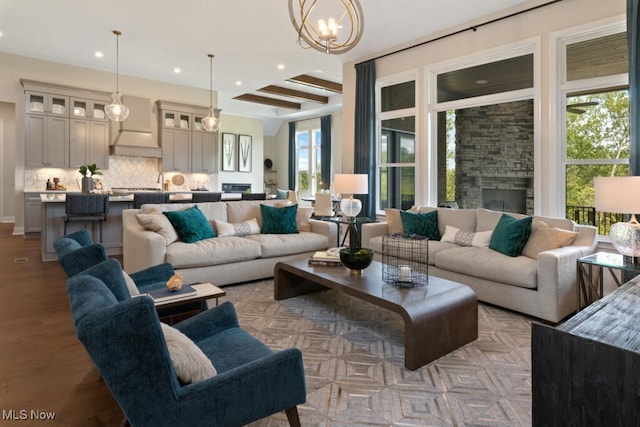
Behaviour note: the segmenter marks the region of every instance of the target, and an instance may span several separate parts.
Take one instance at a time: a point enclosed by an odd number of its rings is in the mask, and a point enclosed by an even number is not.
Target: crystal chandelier
[[[111,103],[106,106],[105,109],[107,116],[113,121],[122,122],[129,116],[129,108],[122,103],[121,96],[119,89],[119,42],[118,44],[119,37],[122,33],[114,29],[112,33],[116,35],[116,91],[111,96]]]
[[[215,56],[212,54],[207,54],[210,59],[210,101],[209,112],[207,116],[203,118],[201,122],[203,129],[210,132],[214,132],[219,130],[220,124],[219,116],[220,110],[218,109],[214,110],[213,106],[212,75],[212,60]]]
[[[298,35],[298,43],[304,47],[309,47],[328,54],[342,54],[352,49],[358,43],[362,36],[364,25],[364,18],[361,5],[358,0],[300,0],[289,0],[288,4],[290,19]]]

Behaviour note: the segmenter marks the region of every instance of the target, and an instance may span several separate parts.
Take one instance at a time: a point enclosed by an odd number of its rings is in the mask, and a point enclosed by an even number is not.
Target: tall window
[[[321,189],[322,185],[321,166],[321,132],[319,127],[299,130],[296,131],[296,177],[296,188],[301,197],[312,196]],[[300,127],[304,128],[304,124]]]
[[[534,57],[535,46],[533,41],[509,47],[500,52],[478,54],[477,58],[467,58],[456,64],[449,64],[432,72],[436,82],[436,92],[430,94],[432,112],[432,127],[435,131],[432,150],[435,154],[431,162],[437,171],[429,176],[437,181],[431,187],[430,203],[437,202],[438,206],[469,208],[485,208],[511,212],[534,214],[535,133],[536,125],[534,103],[535,93],[534,89],[535,75]]]
[[[416,100],[415,80],[385,85],[379,83],[376,105],[381,106],[378,113],[380,130],[378,144],[377,211],[380,212],[386,208],[392,208],[409,209],[415,202],[416,176],[415,172],[416,154],[415,119],[416,111]]]
[[[567,38],[563,43],[566,73],[561,84],[561,92],[565,100],[563,137],[565,148],[564,164],[566,216],[581,224],[597,225],[600,234],[608,234],[610,224],[622,216],[615,213],[596,212],[593,179],[597,176],[625,176],[629,174],[629,106],[626,33],[613,30],[600,30],[596,33]]]

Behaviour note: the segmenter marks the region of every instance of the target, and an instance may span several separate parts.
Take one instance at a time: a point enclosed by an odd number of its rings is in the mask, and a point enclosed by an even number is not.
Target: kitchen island
[[[41,245],[42,261],[58,260],[52,243],[64,234],[65,200],[66,194],[41,194],[42,210]],[[133,195],[109,196],[109,210],[107,216],[107,220],[103,222],[103,243],[108,255],[122,254],[122,210],[133,208]],[[87,222],[86,225],[91,232],[94,242],[99,242],[99,226],[93,222]],[[69,222],[67,228],[67,235],[85,227],[84,222]]]
[[[47,192],[25,191],[25,193],[40,194],[41,210],[41,223],[40,232],[42,261],[51,261],[58,259],[52,243],[64,234],[65,200],[67,191],[53,191]],[[133,193],[119,195],[110,195],[109,200],[109,211],[107,215],[107,219],[103,224],[103,244],[108,255],[115,255],[122,254],[122,210],[133,208]],[[166,191],[170,196],[170,202],[187,203],[191,201],[193,192],[181,191]],[[91,232],[94,242],[99,242],[99,225],[88,221],[86,225]],[[85,227],[83,222],[70,222],[67,227],[67,234],[77,231]],[[240,200],[241,193],[223,193],[222,200]]]

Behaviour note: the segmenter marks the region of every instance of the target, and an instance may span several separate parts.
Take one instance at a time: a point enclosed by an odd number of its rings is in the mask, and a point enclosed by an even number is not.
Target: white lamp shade
[[[368,194],[368,174],[334,174],[334,191],[342,195],[349,194]]]
[[[640,176],[626,176],[622,177],[594,177],[595,203],[595,207],[597,211],[601,212],[631,214],[632,213],[640,213]]]

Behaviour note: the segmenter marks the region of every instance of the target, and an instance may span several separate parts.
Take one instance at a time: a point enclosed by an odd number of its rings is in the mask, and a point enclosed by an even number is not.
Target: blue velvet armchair
[[[102,244],[93,244],[89,231],[84,229],[59,238],[54,241],[53,245],[55,249],[60,263],[69,278],[108,259],[106,252]],[[130,274],[138,289],[142,293],[164,286],[167,280],[174,274],[174,270],[171,264],[166,263],[150,267],[141,271]]]
[[[118,260],[110,261],[102,244],[94,244],[88,231],[84,229],[54,240],[54,246],[60,263],[69,278],[82,272],[105,279],[109,283],[114,280],[124,283],[121,271],[118,278],[110,277],[106,279],[101,276],[105,270],[104,266],[98,267],[104,263],[109,264]],[[151,290],[164,287],[169,279],[175,272],[171,263],[164,263],[130,274],[130,275],[140,293],[146,293]],[[208,306],[207,301],[199,303],[189,303],[178,306],[159,310],[160,318],[169,319],[169,323],[173,323],[175,319],[181,319],[195,312],[207,310]],[[132,297],[127,291],[126,295],[117,296],[119,301]]]
[[[302,354],[297,348],[275,352],[239,327],[233,305],[228,301],[173,326],[190,338],[212,362],[218,373],[214,377],[187,385],[181,385],[176,375],[153,302],[148,296],[119,299],[127,293],[126,285],[115,280],[109,286],[97,277],[82,273],[69,278],[67,286],[76,333],[132,426],[240,426],[284,410],[291,425],[300,425],[296,405],[306,402],[306,391]],[[119,264],[110,263],[105,275],[118,276]]]

